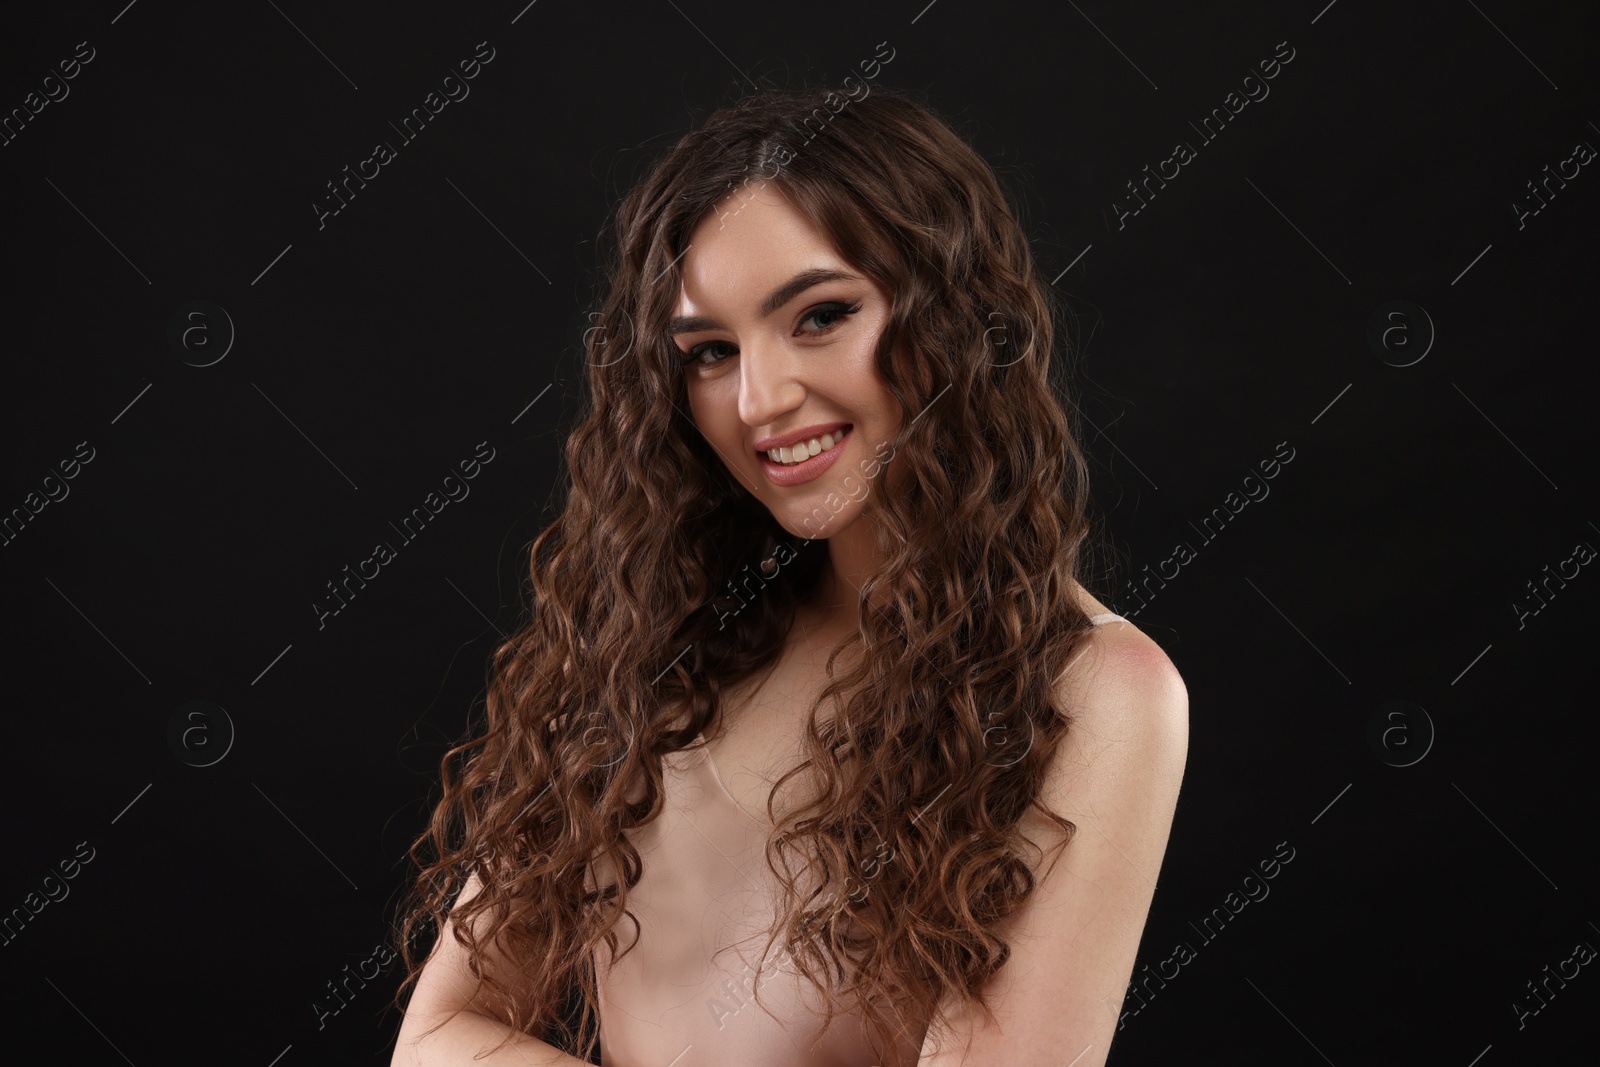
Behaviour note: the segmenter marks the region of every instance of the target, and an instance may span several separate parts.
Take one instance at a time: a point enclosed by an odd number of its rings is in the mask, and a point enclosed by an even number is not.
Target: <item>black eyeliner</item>
[[[833,301],[820,304],[807,310],[798,321],[803,322],[812,316],[822,312],[835,312],[841,316],[851,315],[860,311],[864,305],[864,301],[858,301],[851,305],[841,301]],[[702,346],[728,342],[708,341],[692,347],[689,352],[678,359],[679,364],[682,368],[701,363],[697,352]],[[829,332],[840,323],[836,322],[831,326],[815,332]],[[705,366],[717,366],[722,360],[716,363],[700,364]]]

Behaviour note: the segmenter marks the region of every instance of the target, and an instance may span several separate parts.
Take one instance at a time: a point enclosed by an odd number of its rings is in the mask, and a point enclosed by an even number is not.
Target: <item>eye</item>
[[[715,366],[724,360],[706,358],[707,351],[720,346],[731,349],[733,347],[730,343],[723,341],[710,341],[693,347],[679,362],[684,366],[698,365],[703,366]]]
[[[814,336],[827,333],[836,328],[845,317],[859,312],[863,306],[861,302],[850,304],[842,302],[829,302],[810,309],[799,320],[802,324],[810,320],[827,319],[817,328],[798,332]],[[729,352],[721,358],[717,358],[712,354],[719,348],[733,350],[735,346],[725,341],[709,341],[693,347],[680,361],[682,365],[708,367],[720,365],[733,351]]]
[[[821,305],[809,311],[800,321],[803,322],[820,317],[837,316],[837,318],[812,333],[820,333],[827,332],[836,326],[846,316],[854,314],[860,310],[862,306],[860,302],[851,305],[835,302]]]

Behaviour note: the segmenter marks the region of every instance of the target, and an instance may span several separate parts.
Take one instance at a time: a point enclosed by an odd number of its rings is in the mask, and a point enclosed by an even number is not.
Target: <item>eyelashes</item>
[[[852,304],[844,302],[826,302],[808,310],[799,321],[803,324],[818,317],[837,316],[834,320],[818,329],[801,331],[805,335],[817,336],[831,332],[839,327],[847,317],[860,311],[863,304],[859,301]],[[729,341],[708,341],[693,347],[678,361],[685,367],[696,365],[711,367],[719,365],[727,359],[706,359],[708,352],[720,346],[729,349],[734,347]]]
[[[819,315],[836,314],[840,316],[839,322],[846,316],[852,315],[858,312],[862,306],[860,302],[850,305],[836,302],[820,305],[808,312],[800,321],[804,322]],[[833,327],[828,326],[816,332],[826,332]]]

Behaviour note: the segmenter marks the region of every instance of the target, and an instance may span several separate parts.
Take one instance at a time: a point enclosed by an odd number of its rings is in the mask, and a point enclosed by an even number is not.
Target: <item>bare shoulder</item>
[[[948,1031],[931,1028],[919,1062],[927,1067],[1050,1062],[1106,1063],[1166,852],[1187,753],[1188,694],[1176,669],[1157,643],[1124,619],[1099,624],[1081,640],[1056,686],[1055,697],[1069,727],[1052,755],[1036,802],[1073,826],[1069,836],[1030,806],[1018,827],[1040,852],[1028,858],[1037,880],[1032,893],[1001,928],[1012,953],[987,986],[995,1019],[993,1025],[963,999],[950,1007]]]
[[[1098,799],[1138,807],[1153,825],[1170,822],[1187,760],[1190,709],[1186,686],[1178,670],[1158,643],[1127,620],[1117,619],[1098,625],[1084,639],[1055,686],[1056,708],[1070,724],[1052,766],[1042,799],[1055,811],[1082,809],[1074,800]]]
[[[1055,686],[1056,710],[1091,727],[1126,732],[1187,735],[1188,701],[1186,685],[1177,669],[1160,645],[1128,620],[1118,618],[1097,626],[1085,636]]]

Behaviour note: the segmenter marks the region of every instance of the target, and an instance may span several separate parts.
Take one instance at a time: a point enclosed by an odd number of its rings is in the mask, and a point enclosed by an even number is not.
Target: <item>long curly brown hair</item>
[[[903,413],[890,453],[897,480],[877,479],[860,520],[873,522],[882,567],[859,588],[859,628],[832,650],[829,684],[807,716],[802,762],[777,783],[804,772],[821,785],[816,801],[774,820],[765,856],[783,891],[761,958],[775,947],[826,993],[827,1025],[839,1010],[860,1012],[882,1064],[899,1067],[895,1039],[937,1025],[946,996],[973,1000],[993,1019],[980,989],[1010,954],[996,930],[1033,892],[1036,853],[1018,827],[1030,805],[1059,827],[1063,846],[1077,828],[1036,802],[1048,766],[1073,717],[1054,700],[1056,684],[1092,626],[1074,594],[1091,548],[1087,465],[1063,403],[1070,378],[1069,311],[1042,277],[994,170],[916,93],[879,87],[857,100],[822,90],[763,90],[719,110],[670,148],[625,197],[601,238],[612,249],[608,285],[585,339],[587,396],[564,449],[570,483],[560,515],[531,543],[528,621],[493,653],[483,730],[444,755],[441,800],[409,854],[420,870],[396,936],[408,970],[395,1004],[422,971],[412,938],[452,917],[485,1005],[510,1025],[593,1057],[599,1017],[593,952],[602,941],[615,956],[628,897],[643,868],[629,834],[663,812],[664,755],[687,748],[718,721],[721,694],[774,662],[826,564],[826,543],[793,539],[727,470],[690,421],[679,354],[664,331],[679,294],[679,261],[694,228],[748,180],[772,179],[832,241],[842,258],[892,296],[875,366]],[[477,967],[482,943],[517,963],[505,983]],[[474,870],[484,889],[452,913],[449,907]],[[776,545],[787,566],[758,575],[756,565]],[[834,675],[834,660],[854,645],[853,667]]]

